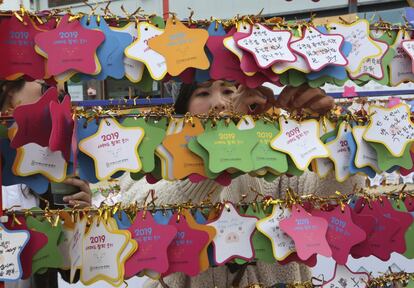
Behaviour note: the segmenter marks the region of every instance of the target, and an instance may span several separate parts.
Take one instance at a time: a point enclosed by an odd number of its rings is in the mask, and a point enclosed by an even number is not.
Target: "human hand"
[[[245,114],[260,114],[265,112],[272,107],[275,101],[273,92],[270,88],[262,86],[254,89],[249,88],[240,84],[232,96],[232,104],[234,112],[239,112]]]
[[[63,197],[63,201],[67,202],[69,205],[74,206],[76,205],[79,208],[83,208],[91,206],[92,194],[92,193],[89,187],[89,183],[83,180],[75,178],[67,178],[63,183],[71,185],[76,186],[80,189],[80,192],[70,195]]]
[[[283,89],[278,98],[275,102],[276,107],[277,107],[290,111],[298,109],[302,109],[306,108],[310,109],[314,112],[318,113],[323,114],[327,112],[334,107],[334,99],[326,94],[324,90],[319,88],[312,88],[306,83],[298,87],[287,86]]]

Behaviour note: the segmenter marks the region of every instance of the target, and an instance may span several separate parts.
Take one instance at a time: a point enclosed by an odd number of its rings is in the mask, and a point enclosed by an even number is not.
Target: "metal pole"
[[[358,7],[358,0],[349,0],[348,3],[348,13],[353,14],[353,13],[357,13]]]

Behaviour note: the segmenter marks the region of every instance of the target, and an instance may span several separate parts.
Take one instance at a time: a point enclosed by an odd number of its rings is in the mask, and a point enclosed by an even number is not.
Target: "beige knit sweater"
[[[231,186],[223,187],[210,180],[195,184],[187,180],[171,182],[161,180],[153,185],[147,183],[145,179],[136,182],[130,178],[128,173],[120,179],[120,183],[123,203],[130,203],[136,201],[142,204],[149,189],[155,189],[157,198],[157,204],[182,203],[191,199],[194,204],[206,199],[207,195],[212,189],[216,189],[212,197],[212,202],[228,200],[234,202],[240,201],[243,194],[247,195],[246,201],[252,201],[256,195],[250,191],[250,186],[266,195],[270,195],[276,198],[283,197],[288,188],[301,195],[315,194],[321,196],[325,196],[333,193],[337,190],[343,193],[350,193],[356,184],[359,187],[364,187],[364,177],[354,176],[343,183],[336,182],[334,175],[330,175],[324,179],[320,179],[314,172],[305,172],[301,177],[291,177],[283,176],[279,177],[273,182],[269,183],[261,179],[243,175],[233,180]],[[260,283],[267,287],[279,283],[289,283],[310,280],[310,270],[304,265],[293,263],[287,265],[269,264],[258,261],[256,265],[249,265],[242,278],[239,287],[247,287],[248,285]],[[216,288],[232,287],[233,279],[237,273],[232,274],[225,265],[219,267],[211,268],[197,276],[190,278],[181,273],[176,273],[165,278],[165,283],[172,288],[194,287],[199,288]],[[150,280],[145,287],[162,287],[159,282]]]

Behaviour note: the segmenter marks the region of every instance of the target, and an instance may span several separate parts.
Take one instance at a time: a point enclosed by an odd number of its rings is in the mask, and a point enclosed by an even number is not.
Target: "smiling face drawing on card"
[[[229,261],[234,258],[240,258],[249,261],[254,257],[254,253],[252,245],[252,238],[255,227],[257,221],[257,217],[248,217],[240,215],[231,203],[225,203],[218,219],[206,225],[212,226],[217,230],[217,234],[213,241],[215,261],[217,265],[221,265]]]

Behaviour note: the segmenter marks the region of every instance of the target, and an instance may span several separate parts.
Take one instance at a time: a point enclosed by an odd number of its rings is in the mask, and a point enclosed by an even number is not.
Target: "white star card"
[[[287,258],[292,253],[296,252],[295,244],[292,238],[290,237],[280,229],[280,221],[289,218],[291,214],[290,210],[279,205],[274,205],[273,207],[272,214],[258,221],[256,224],[257,229],[263,234],[271,240],[272,246],[273,254],[276,260],[281,261]]]
[[[351,174],[349,169],[351,158],[351,152],[347,138],[347,133],[352,133],[352,128],[347,122],[343,121],[340,125],[338,129],[338,133],[335,139],[325,144],[330,153],[330,158],[334,164],[335,170],[335,176],[337,181],[342,182],[349,178]]]
[[[389,65],[390,71],[390,86],[397,86],[403,82],[414,81],[414,75],[412,69],[412,61],[409,55],[407,54],[402,45],[403,41],[409,40],[410,38],[408,31],[400,30],[398,33],[394,43],[391,48],[395,50],[394,56]]]
[[[140,22],[137,27],[138,31],[137,39],[130,45],[125,49],[125,55],[128,57],[137,61],[143,62],[146,66],[151,76],[155,80],[161,80],[167,73],[167,67],[165,57],[160,54],[152,49],[148,45],[148,40],[163,34],[164,30],[160,29],[153,25],[149,23],[145,22]]]
[[[380,47],[381,51],[382,52],[378,55],[373,57],[369,57],[365,59],[362,63],[361,67],[354,73],[350,72],[349,74],[350,78],[355,79],[359,78],[364,75],[368,75],[376,79],[382,79],[384,76],[384,68],[382,65],[382,59],[387,52],[389,48],[388,44],[384,42],[379,41],[375,41],[376,44]]]
[[[346,41],[352,44],[352,49],[347,57],[348,61],[347,68],[348,72],[353,74],[358,72],[366,58],[375,57],[381,54],[381,50],[377,43],[369,36],[370,28],[369,22],[365,19],[361,19],[349,25],[347,24],[334,23],[329,25],[328,27],[332,33],[339,34],[343,35]]]
[[[35,143],[29,143],[20,147],[16,150],[17,154],[12,168],[15,175],[22,176],[28,176],[36,174],[41,174],[47,178],[55,182],[62,182],[66,178],[67,166],[66,160],[64,158],[61,151],[52,151],[47,147],[43,147]]]
[[[348,62],[341,50],[344,40],[343,36],[336,34],[323,34],[314,27],[311,26],[306,28],[302,39],[296,41],[291,44],[291,48],[297,53],[303,56],[308,63],[309,67],[314,71],[318,71],[329,65],[340,66],[344,66],[348,64]]]
[[[215,261],[217,265],[221,265],[234,258],[241,258],[247,261],[251,260],[254,256],[254,252],[252,244],[252,236],[255,230],[255,226],[257,221],[256,217],[240,215],[231,203],[227,202],[224,206],[219,217],[215,220],[207,224],[215,228],[217,233],[213,241]]]
[[[290,50],[289,46],[292,35],[291,31],[283,30],[271,30],[261,24],[255,24],[248,36],[237,41],[237,45],[241,48],[251,53],[254,57],[259,67],[266,68],[277,62],[293,62],[296,60],[296,56]]]
[[[363,135],[367,127],[365,126],[353,126],[352,132],[356,145],[356,153],[354,163],[357,168],[370,167],[378,173],[382,170],[378,167],[377,155],[375,150],[368,142],[363,139]]]
[[[348,267],[344,265],[340,265],[336,264],[333,278],[324,283],[321,287],[346,288],[366,288],[369,280],[369,276],[367,273],[357,272],[352,272]]]
[[[370,106],[368,111],[371,116],[370,122],[363,136],[363,139],[369,142],[374,142],[383,144],[393,156],[398,157],[402,156],[408,144],[414,141],[414,127],[410,117],[410,107],[406,104],[399,104],[390,108],[386,108],[374,105]]]
[[[24,230],[7,230],[0,222],[0,281],[4,282],[13,281],[17,280],[21,278],[23,274],[22,268],[20,260],[20,255],[29,240],[30,236],[29,232]]]
[[[297,168],[303,171],[307,168],[312,160],[318,158],[324,158],[330,156],[328,151],[320,139],[319,130],[319,123],[315,120],[308,120],[300,122],[290,119],[285,119],[279,118],[280,128],[280,133],[270,142],[273,149],[284,152],[290,156]]]
[[[132,59],[133,58],[124,57],[123,60],[125,72],[125,75],[127,79],[134,83],[141,81],[143,75],[144,69],[145,66],[143,62]],[[134,42],[136,40],[138,36],[138,31],[135,22],[131,22],[126,25],[125,26],[120,28],[116,27],[110,27],[110,30],[111,29],[118,32],[126,33],[132,36]]]
[[[142,164],[138,154],[138,146],[141,142],[144,136],[144,130],[140,127],[125,127],[118,123],[118,121],[112,118],[100,120],[98,131],[94,134],[80,141],[79,145],[79,149],[94,160],[96,177],[100,180],[106,180],[113,174],[118,171],[123,171],[138,172],[142,169]]]

